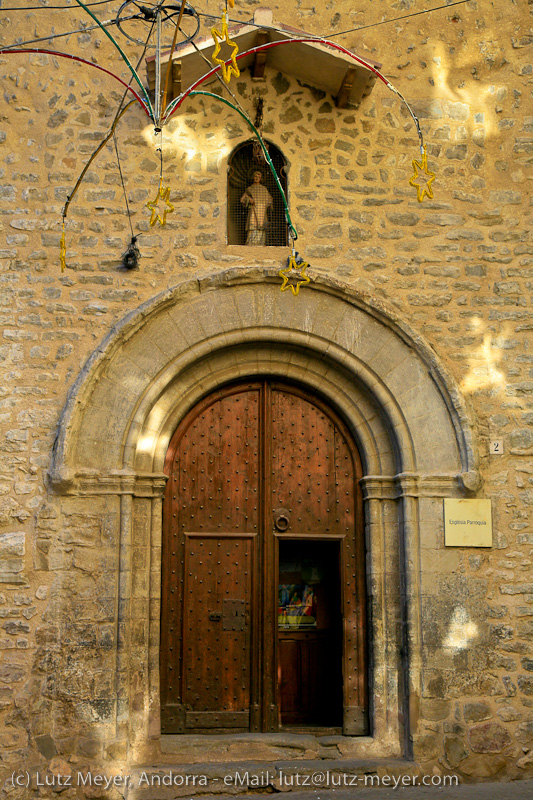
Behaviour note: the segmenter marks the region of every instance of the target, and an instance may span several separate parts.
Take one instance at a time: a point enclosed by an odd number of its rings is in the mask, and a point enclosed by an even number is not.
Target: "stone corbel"
[[[396,499],[397,495],[394,477],[386,476],[375,476],[369,475],[363,477],[360,482],[363,490],[363,495],[365,500],[392,500]]]
[[[167,478],[164,473],[139,473],[129,470],[112,470],[106,474],[89,470],[80,470],[50,474],[50,481],[53,488],[58,494],[80,496],[103,495],[130,495],[142,498],[159,498],[163,496]]]
[[[423,475],[416,473],[406,472],[391,476],[364,476],[361,480],[365,500],[394,500],[404,497],[456,497],[464,495],[466,492],[473,493],[477,491],[481,484],[479,473],[474,470],[458,474],[443,474]]]
[[[337,108],[346,108],[348,103],[353,85],[357,75],[357,68],[353,67],[347,68],[347,70],[343,78],[339,91],[335,100],[335,104]]]
[[[252,69],[252,78],[257,79],[263,78],[267,59],[268,51],[255,52],[254,61]],[[257,37],[257,45],[263,45],[268,41],[269,37],[268,31],[260,30]]]

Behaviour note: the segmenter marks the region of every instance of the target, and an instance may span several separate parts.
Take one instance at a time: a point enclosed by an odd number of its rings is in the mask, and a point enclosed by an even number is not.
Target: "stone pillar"
[[[126,749],[129,736],[129,711],[130,701],[129,692],[128,667],[130,628],[131,575],[132,505],[132,495],[123,493],[120,498],[120,529],[119,562],[118,602],[116,619],[117,629],[117,670],[116,674],[117,688],[117,740],[124,743]]]
[[[419,523],[418,514],[418,481],[415,475],[403,474],[397,477],[397,485],[401,498],[401,534],[399,538],[401,602],[402,608],[402,656],[401,675],[402,693],[404,698],[403,713],[405,717],[404,734],[404,753],[409,757],[413,756],[412,738],[418,723],[421,688],[421,644],[422,640],[421,629],[421,607],[420,583],[421,579]]]
[[[384,755],[401,755],[401,741],[398,675],[400,652],[399,631],[400,607],[398,541],[398,514],[397,503],[394,497],[394,485],[392,479],[379,476],[368,476],[362,479],[365,503],[366,537],[369,613],[371,735],[380,743]]]

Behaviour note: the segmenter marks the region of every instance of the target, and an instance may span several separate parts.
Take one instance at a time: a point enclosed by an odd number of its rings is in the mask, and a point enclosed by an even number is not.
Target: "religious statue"
[[[248,214],[246,226],[246,245],[262,246],[266,245],[266,231],[268,223],[268,212],[272,208],[273,202],[272,196],[266,187],[262,184],[263,174],[258,170],[253,173],[253,183],[247,187],[240,200],[241,204],[248,209]]]

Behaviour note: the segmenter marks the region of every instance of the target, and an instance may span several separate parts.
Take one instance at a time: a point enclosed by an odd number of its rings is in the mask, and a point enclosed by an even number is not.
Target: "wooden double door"
[[[320,399],[296,386],[264,380],[226,386],[205,398],[183,419],[170,442],[165,469],[168,478],[164,503],[162,563],[161,676],[162,733],[210,733],[219,732],[274,731],[282,727],[331,727],[353,735],[367,733],[367,694],[364,545],[360,488],[361,467],[354,441],[342,421]]]

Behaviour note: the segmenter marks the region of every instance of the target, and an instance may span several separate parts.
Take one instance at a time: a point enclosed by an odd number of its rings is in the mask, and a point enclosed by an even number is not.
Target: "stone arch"
[[[372,646],[372,735],[349,744],[348,755],[407,755],[416,750],[416,719],[423,669],[420,629],[421,553],[433,547],[429,533],[442,525],[442,497],[475,490],[478,484],[476,452],[467,410],[458,390],[427,344],[395,315],[375,300],[324,277],[318,278],[298,297],[281,293],[275,270],[230,270],[181,284],[150,300],[119,323],[90,358],[73,387],[62,415],[50,474],[53,490],[64,495],[65,508],[113,514],[115,528],[106,545],[116,558],[108,576],[116,596],[116,625],[123,633],[116,648],[117,679],[127,677],[128,723],[124,726],[124,708],[103,735],[127,740],[134,758],[160,758],[158,671],[161,517],[164,484],[163,463],[169,440],[179,421],[200,398],[228,381],[262,375],[292,380],[317,390],[341,415],[353,433],[363,460],[366,529]]]
[[[459,390],[428,345],[397,316],[374,299],[325,278],[316,279],[307,292],[304,303],[278,291],[277,278],[267,272],[229,270],[199,281],[185,282],[143,304],[117,324],[90,357],[71,390],[60,420],[50,473],[54,484],[69,483],[78,475],[135,468],[139,438],[152,426],[166,391],[175,392],[184,376],[191,378],[211,358],[218,367],[236,368],[235,376],[257,373],[257,368],[248,373],[244,364],[255,359],[254,351],[282,353],[281,375],[289,369],[283,355],[289,348],[303,371],[305,358],[318,360],[324,373],[336,368],[368,397],[396,432],[391,440],[399,443],[396,466],[401,471],[428,470],[457,477],[470,489],[477,488],[477,459],[468,412]],[[433,419],[433,427],[443,426],[442,438],[448,447],[440,452],[425,436],[424,421]],[[369,464],[375,464],[371,451],[363,449]],[[162,464],[160,450],[152,466]],[[422,407],[415,398],[424,397]],[[143,470],[149,466],[144,458]]]

